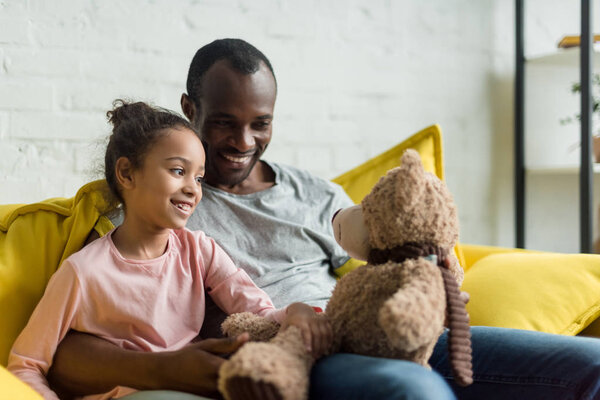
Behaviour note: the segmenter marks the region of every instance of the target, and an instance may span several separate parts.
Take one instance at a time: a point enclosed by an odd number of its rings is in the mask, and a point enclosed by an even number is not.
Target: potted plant
[[[596,128],[592,133],[592,140],[594,159],[596,163],[600,163],[600,74],[597,73],[592,76],[592,126]],[[567,124],[582,120],[581,119],[581,115],[578,113],[571,117],[567,117],[560,120],[561,125]],[[571,93],[581,93],[581,86],[580,82],[572,83],[571,89]]]

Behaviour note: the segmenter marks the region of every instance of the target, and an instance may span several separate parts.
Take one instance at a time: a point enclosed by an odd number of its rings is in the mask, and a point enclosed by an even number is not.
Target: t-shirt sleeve
[[[340,209],[350,207],[355,205],[342,187],[334,183],[330,183],[333,187],[333,195],[329,212],[329,219],[327,220],[328,228],[333,239],[333,230],[331,221],[335,212]],[[350,258],[347,253],[334,239],[332,243],[331,255],[330,259],[331,265],[334,270],[345,264]]]
[[[211,256],[204,259],[205,277],[205,287],[207,292],[218,306],[228,314],[244,312],[251,312],[277,322],[281,323],[285,317],[286,308],[276,309],[267,293],[260,289],[242,269],[236,267],[231,259],[226,253],[213,239],[205,237],[204,245],[210,249]]]
[[[78,279],[72,265],[66,260],[50,280],[45,292],[32,314],[26,326],[16,340],[9,354],[7,369],[28,384],[46,399],[58,399],[55,393],[51,390],[45,377],[51,365],[57,347],[68,331],[74,318],[80,302],[80,287]]]

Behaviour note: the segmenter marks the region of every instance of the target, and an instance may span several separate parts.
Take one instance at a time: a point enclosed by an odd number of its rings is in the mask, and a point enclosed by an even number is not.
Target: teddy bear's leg
[[[443,329],[446,305],[445,294],[440,273],[434,270],[435,266],[424,260],[420,260],[415,263],[416,271],[415,278],[398,290],[395,294],[385,301],[378,314],[379,323],[393,347],[409,352],[413,352],[423,347],[432,348]],[[425,365],[429,354],[422,354],[419,363]],[[431,273],[426,272],[429,268]]]
[[[246,332],[250,334],[250,340],[255,341],[266,341],[274,337],[277,333],[279,329],[279,324],[249,312],[230,314],[222,324],[221,328],[224,334],[229,337],[234,337]]]
[[[219,372],[219,390],[227,400],[262,399],[261,394],[269,393],[274,399],[289,400],[305,400],[308,395],[309,373],[314,361],[311,355],[307,352],[300,331],[293,326],[280,333],[267,343],[255,342],[247,343],[222,365]]]

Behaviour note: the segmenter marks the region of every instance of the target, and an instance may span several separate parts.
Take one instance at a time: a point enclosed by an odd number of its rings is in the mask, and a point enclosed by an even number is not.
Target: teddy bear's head
[[[412,243],[425,244],[450,250],[457,243],[459,228],[457,210],[452,197],[446,186],[438,177],[424,170],[419,154],[415,150],[407,149],[401,159],[401,165],[389,171],[383,176],[359,205],[342,210],[334,217],[333,225],[336,241],[355,258],[366,260],[371,249],[379,249],[386,250]]]
[[[370,244],[372,248],[387,249],[408,243],[428,243],[449,249],[457,243],[459,230],[457,211],[452,197],[445,184],[433,174],[425,171],[418,153],[414,150],[408,149],[401,158],[401,165],[391,170],[383,177],[379,181],[363,200],[361,205],[365,224],[369,233]]]

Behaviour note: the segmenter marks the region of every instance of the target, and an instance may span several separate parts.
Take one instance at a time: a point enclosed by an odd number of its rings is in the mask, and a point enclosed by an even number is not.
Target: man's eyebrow
[[[223,112],[216,112],[209,115],[208,118],[222,118],[235,119],[235,116],[231,114]],[[271,114],[267,114],[256,117],[256,119],[263,120],[273,119],[273,115]]]
[[[223,112],[214,112],[216,113],[209,114],[208,117],[211,118],[233,118],[235,117],[231,114],[230,114]]]

